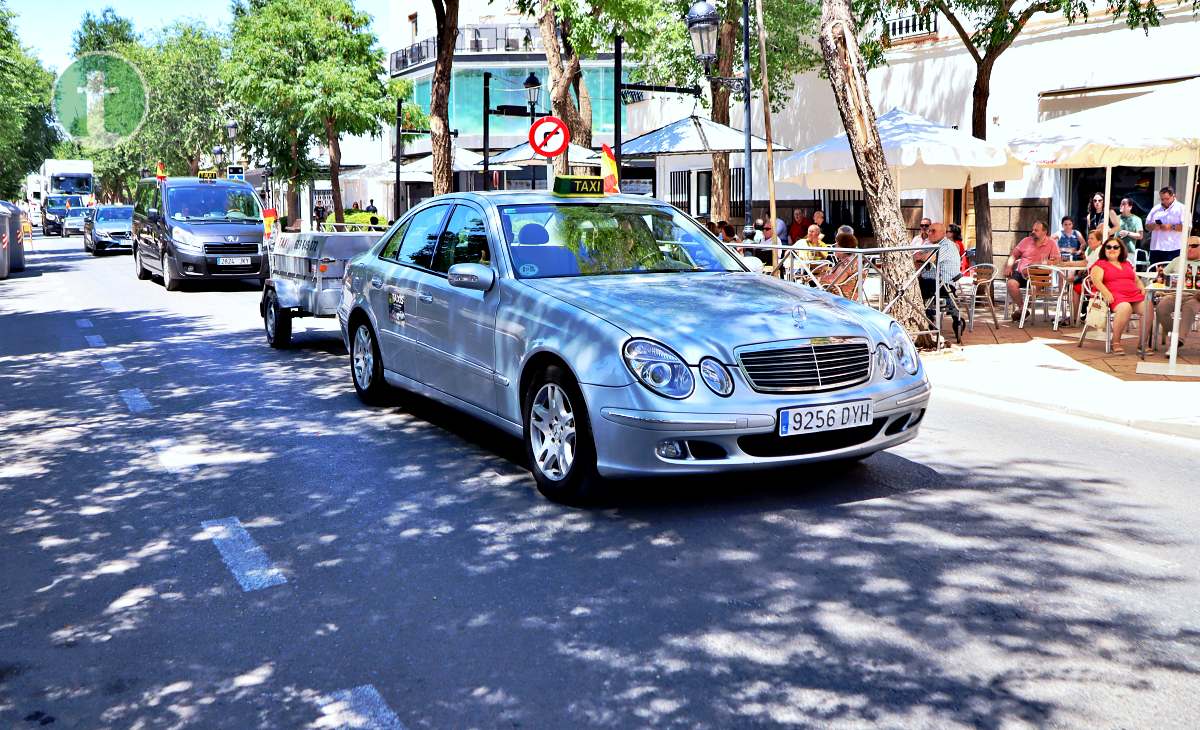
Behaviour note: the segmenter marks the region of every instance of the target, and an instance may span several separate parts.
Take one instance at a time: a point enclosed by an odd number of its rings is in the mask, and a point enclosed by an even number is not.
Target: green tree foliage
[[[12,22],[13,16],[4,2],[0,0],[0,99],[4,100],[4,113],[0,115],[0,198],[15,198],[26,175],[38,169],[61,138],[54,126],[50,110],[50,101],[53,75],[46,71],[32,54],[21,47]]]
[[[89,11],[85,12],[80,26],[72,36],[73,55],[77,57],[85,53],[105,51],[113,51],[124,45],[136,43],[137,38],[132,21],[118,15],[112,7],[105,7],[98,16]]]

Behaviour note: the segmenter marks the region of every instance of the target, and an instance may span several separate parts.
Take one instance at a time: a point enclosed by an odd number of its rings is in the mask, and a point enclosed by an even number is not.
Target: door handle
[[[380,276],[377,275],[372,277],[371,282],[370,280],[371,285],[377,288],[382,288],[383,282]]]
[[[421,302],[428,303],[432,303],[434,298],[431,294],[420,294],[418,298]]]

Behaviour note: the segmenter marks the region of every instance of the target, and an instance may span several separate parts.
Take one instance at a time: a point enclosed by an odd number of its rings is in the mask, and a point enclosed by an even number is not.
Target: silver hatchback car
[[[350,355],[353,384],[363,401],[376,404],[389,384],[434,398],[522,438],[538,488],[549,499],[571,503],[585,501],[605,477],[704,473],[765,468],[815,461],[857,459],[915,438],[931,391],[912,341],[891,317],[851,301],[750,271],[739,257],[671,205],[649,198],[618,195],[591,197],[519,192],[449,194],[430,199],[398,221],[370,251],[355,258],[346,269],[338,315]]]

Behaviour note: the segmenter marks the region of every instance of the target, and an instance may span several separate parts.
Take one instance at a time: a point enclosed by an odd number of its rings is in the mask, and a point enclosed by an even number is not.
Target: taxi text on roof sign
[[[604,197],[604,178],[593,176],[559,176],[554,179],[553,194],[562,197]]]
[[[217,172],[214,168],[213,170],[199,170],[198,175],[199,179],[202,180],[215,181],[217,178]]]

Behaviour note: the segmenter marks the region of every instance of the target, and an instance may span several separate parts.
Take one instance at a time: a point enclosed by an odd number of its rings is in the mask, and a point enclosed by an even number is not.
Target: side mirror
[[[452,265],[448,272],[448,279],[451,286],[484,292],[490,290],[496,279],[495,271],[491,268],[477,263],[467,263]]]
[[[762,273],[764,266],[762,260],[755,256],[749,255],[743,255],[741,258],[743,264],[753,273]]]
[[[153,222],[157,222],[159,219],[159,213],[158,209],[154,208],[147,208],[147,220]]]

